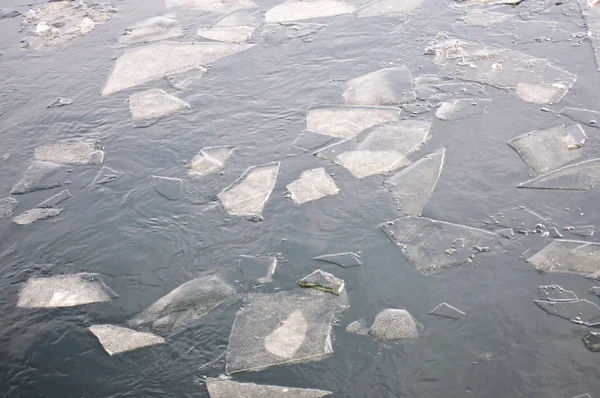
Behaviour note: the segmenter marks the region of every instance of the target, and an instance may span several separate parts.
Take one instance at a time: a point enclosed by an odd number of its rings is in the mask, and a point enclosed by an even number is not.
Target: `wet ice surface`
[[[176,97],[167,93],[163,90],[157,89],[153,89],[143,92],[134,94],[129,97],[129,105],[133,120],[137,122],[144,122],[144,125],[164,117],[172,115],[190,109],[190,105]]]
[[[218,197],[226,211],[232,215],[245,216],[260,216],[265,205],[267,203],[276,183],[279,169],[279,163],[265,164],[267,165],[254,166],[250,168],[237,180],[231,185],[219,193]]]
[[[184,10],[206,11],[215,12],[226,13],[234,11],[238,9],[255,6],[254,2],[250,0],[164,0],[167,8],[180,8]]]
[[[330,254],[319,256],[312,259],[323,262],[332,263],[340,266],[343,268],[349,268],[358,266],[362,266],[362,262],[359,254],[350,252],[345,253],[340,253]]]
[[[501,13],[488,11],[483,9],[474,9],[466,11],[468,12],[460,19],[465,23],[472,26],[485,27],[489,27],[506,21],[512,18],[512,15],[508,14]]]
[[[238,265],[245,279],[251,283],[255,283],[262,284],[271,282],[277,267],[278,262],[276,257],[270,257],[241,255],[239,256]]]
[[[173,16],[165,15],[166,16],[153,17],[142,21],[125,30],[125,31],[118,39],[119,44],[123,46],[127,46],[139,43],[150,43],[184,35],[179,22]]]
[[[344,288],[344,281],[338,278],[327,272],[320,270],[315,270],[314,272],[297,281],[298,285],[304,288],[310,288],[319,290],[337,295],[341,294]]]
[[[393,0],[375,0],[358,9],[356,13],[360,17],[371,17],[381,15],[404,15],[413,13],[422,5],[424,0],[407,0],[403,1]]]
[[[581,8],[582,12],[588,31],[588,37],[591,43],[596,61],[598,69],[600,71],[600,9],[597,5],[592,7],[590,1],[579,0],[579,4]]]
[[[574,323],[590,326],[600,323],[600,307],[597,305],[585,299],[570,301],[558,301],[535,300],[534,302],[541,308],[549,314],[557,316],[561,318],[569,320]]]
[[[217,146],[215,147],[205,147],[195,156],[187,166],[189,176],[199,178],[220,171],[225,165],[226,160],[233,154],[234,148],[233,146]]]
[[[600,271],[600,263],[597,261],[600,256],[600,244],[579,241],[567,240],[554,240],[543,249],[527,259],[527,262],[534,266],[538,270],[546,272],[573,273],[586,276]]]
[[[386,309],[377,314],[373,323],[369,329],[369,334],[378,340],[391,341],[405,339],[413,339],[419,337],[419,331],[416,321],[408,311],[400,309]]]
[[[444,302],[439,305],[428,313],[430,314],[442,317],[454,319],[459,319],[466,315],[464,312]]]
[[[63,141],[48,145],[37,147],[35,151],[35,160],[40,161],[51,162],[70,165],[95,164],[99,164],[103,162],[104,158],[104,151],[100,148],[95,140],[81,140],[76,139]]]
[[[158,344],[165,344],[166,342],[163,338],[146,332],[139,332],[126,328],[114,325],[92,325],[89,329],[92,334],[97,338],[104,349],[110,355],[114,355]]]
[[[401,67],[388,68],[369,73],[351,80],[347,84],[347,88],[343,95],[346,105],[373,105],[377,106],[386,105],[395,105],[413,101],[415,97],[413,85],[413,77],[411,72],[408,68],[400,66]]]
[[[197,35],[207,39],[226,42],[243,42],[249,40],[253,34],[258,24],[258,19],[257,15],[258,11],[256,8],[247,8],[234,11],[218,20],[213,26],[206,28],[202,28],[198,30]]]
[[[50,218],[58,216],[62,211],[64,209],[53,209],[42,208],[38,209],[34,209],[28,210],[12,219],[15,224],[22,225],[28,225],[40,220],[44,220]]]
[[[436,111],[436,117],[439,119],[448,121],[457,120],[474,116],[483,113],[487,108],[491,102],[491,100],[481,99],[458,99],[446,102],[442,102]]]
[[[548,286],[538,286],[538,295],[539,299],[543,300],[552,301],[571,301],[578,300],[577,296],[573,291],[566,290],[561,287],[557,285],[552,285]]]
[[[293,201],[298,204],[302,204],[320,199],[324,197],[337,194],[339,190],[334,181],[326,172],[324,168],[320,168],[316,169],[308,170],[301,174],[299,179],[288,185],[287,188]]]
[[[390,122],[398,121],[400,117],[400,109],[391,107],[375,107],[353,106],[318,106],[308,108],[306,124],[307,129],[313,132],[334,137],[350,139],[354,137],[364,130],[371,127]]]
[[[19,204],[17,200],[11,197],[8,197],[0,199],[0,218],[4,218],[12,216],[12,215]]]
[[[318,398],[331,395],[331,392],[314,389],[305,389],[248,383],[239,383],[231,380],[227,380],[212,378],[207,378],[206,384],[211,398],[228,398],[233,397],[256,398],[285,398],[289,397],[294,398]]]
[[[40,203],[37,207],[42,208],[51,208],[55,207],[59,204],[71,198],[72,198],[72,194],[67,190],[62,190],[61,192],[47,199]]]
[[[65,183],[66,173],[66,168],[62,165],[45,161],[35,161],[25,170],[23,177],[12,189],[10,193],[13,194],[23,194],[35,191],[49,189],[61,186]]]
[[[158,193],[162,196],[170,200],[178,200],[183,194],[183,180],[177,178],[158,176],[150,176],[149,178],[154,189]]]
[[[265,23],[282,23],[326,17],[352,13],[356,8],[340,0],[290,0],[272,8],[265,13]]]
[[[106,184],[113,182],[118,179],[125,174],[121,172],[107,166],[103,166],[96,175],[91,184],[91,189],[93,190],[98,188]]]
[[[600,159],[591,159],[576,164],[568,165],[537,177],[519,185],[520,188],[530,188],[559,190],[571,190],[582,191],[594,188],[600,187]]]

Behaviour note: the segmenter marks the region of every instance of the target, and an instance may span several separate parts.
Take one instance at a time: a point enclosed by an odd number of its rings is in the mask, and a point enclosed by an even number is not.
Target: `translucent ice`
[[[404,103],[413,101],[415,97],[412,72],[407,68],[399,65],[399,67],[388,68],[369,73],[351,80],[347,84],[347,88],[343,95],[346,105],[398,105]]]
[[[584,0],[579,0],[579,4],[588,30],[588,37],[591,43],[598,69],[600,70],[600,7],[597,6],[597,2],[586,1]]]
[[[326,135],[315,133],[308,131],[302,133],[293,141],[292,146],[299,148],[305,151],[313,151],[323,147],[328,144],[330,144],[336,140],[336,138]]]
[[[589,275],[600,271],[600,244],[580,241],[568,240],[554,240],[543,249],[531,257],[526,260],[540,271],[548,272],[573,273],[583,275]]]
[[[359,254],[350,252],[345,253],[340,253],[330,254],[319,256],[312,259],[315,260],[335,264],[344,268],[348,268],[363,265]]]
[[[231,397],[249,398],[320,398],[331,394],[331,392],[314,389],[305,389],[256,384],[250,383],[240,383],[229,380],[217,378],[206,378],[206,385],[209,392],[210,398],[233,398]]]
[[[487,99],[456,99],[445,102],[442,102],[436,111],[436,116],[438,119],[450,121],[471,117],[485,112],[491,101]]]
[[[57,216],[61,213],[63,209],[53,209],[40,208],[28,210],[18,216],[14,217],[12,220],[15,224],[22,225],[28,225],[33,223],[37,221]]]
[[[154,189],[158,193],[162,196],[170,200],[178,200],[182,196],[183,192],[183,180],[176,178],[157,176],[152,175],[149,178]]]
[[[179,23],[173,16],[159,16],[147,19],[136,24],[130,28],[126,29],[124,33],[119,38],[119,44],[123,46],[128,46],[133,44],[154,42],[176,37],[183,35],[183,32]]]
[[[89,329],[92,334],[97,338],[102,346],[110,356],[134,350],[141,348],[159,344],[164,344],[167,342],[162,338],[147,332],[139,332],[123,327],[112,325],[92,325]]]
[[[428,313],[434,315],[441,317],[444,317],[454,319],[459,319],[466,314],[460,310],[444,302],[439,305],[431,311]]]
[[[582,300],[568,301],[557,301],[535,300],[534,302],[541,308],[549,314],[554,315],[569,320],[574,323],[590,326],[600,323],[600,307],[593,303],[587,300],[581,299]]]
[[[419,8],[420,8],[424,0],[376,0],[358,9],[356,14],[360,17],[364,17],[382,15],[404,15],[413,13]]]
[[[327,196],[337,194],[339,190],[334,181],[326,172],[324,168],[318,168],[305,171],[301,174],[299,179],[287,185],[287,188],[293,201],[298,204],[302,204],[320,199]]]
[[[207,72],[207,69],[201,66],[197,65],[191,69],[181,72],[176,72],[165,76],[166,79],[172,87],[178,90],[183,91],[189,90],[191,88],[199,82]]]
[[[508,14],[494,12],[490,12],[482,9],[475,9],[471,10],[468,10],[466,14],[460,19],[467,24],[472,26],[483,27],[489,27],[496,24],[504,22],[512,18],[512,15]]]
[[[268,257],[254,256],[240,255],[238,265],[245,279],[252,283],[258,283],[262,284],[271,282],[277,266],[277,257]]]
[[[369,330],[369,334],[375,338],[380,340],[389,341],[404,339],[413,339],[419,337],[419,332],[416,321],[408,311],[400,309],[386,309],[377,314],[374,321]]]
[[[23,177],[12,189],[10,193],[13,194],[23,194],[34,191],[54,188],[64,185],[66,173],[66,168],[62,165],[50,162],[42,161],[34,161],[25,172]]]
[[[309,108],[307,112],[307,119],[306,123],[307,129],[316,133],[342,138],[352,138],[365,129],[385,123],[396,121],[400,120],[400,109],[392,107],[375,107],[353,106],[320,106]]]
[[[12,216],[12,215],[14,211],[18,205],[18,201],[16,199],[9,197],[4,198],[0,199],[0,219]]]
[[[134,94],[129,97],[129,104],[131,113],[134,121],[152,121],[181,112],[190,108],[189,104],[172,95],[168,94],[163,90],[159,89],[153,89],[143,92]]]
[[[570,107],[566,107],[561,110],[561,114],[577,122],[593,127],[598,127],[598,123],[600,122],[600,112],[598,111]]]
[[[346,331],[350,333],[352,333],[360,335],[368,335],[369,331],[369,327],[364,318],[362,318],[358,320],[351,323],[346,327]]]
[[[589,350],[593,352],[600,352],[600,332],[589,332],[582,337],[584,343]],[[573,398],[591,398],[590,394],[585,394]]]
[[[600,187],[600,158],[585,161],[571,165],[566,166],[542,175],[519,185],[520,188],[554,189],[557,190],[578,190],[582,191]]]
[[[293,39],[298,39],[307,42],[312,41],[312,35],[323,29],[326,25],[314,23],[286,23],[285,25],[277,24],[268,24],[264,26],[261,36],[269,46],[275,46],[277,45]]]
[[[91,189],[93,190],[100,187],[102,185],[112,182],[121,177],[124,173],[118,171],[104,165],[99,171],[95,177],[91,184]]]
[[[165,5],[169,8],[173,7],[176,8],[189,9],[193,10],[211,12],[228,13],[238,9],[255,6],[254,2],[250,0],[165,0]]]
[[[320,270],[315,270],[315,271],[301,279],[297,281],[298,285],[304,288],[311,288],[334,294],[336,295],[340,295],[344,288],[344,281],[338,278],[327,272]]]
[[[577,295],[572,291],[566,290],[561,287],[557,285],[551,285],[547,286],[538,286],[538,296],[540,300],[555,301],[571,301],[578,300]]]
[[[234,150],[234,146],[217,146],[215,147],[205,147],[196,155],[188,165],[188,174],[192,177],[200,177],[220,171],[224,166],[226,160],[230,157]]]
[[[47,199],[41,203],[36,207],[41,208],[51,208],[55,207],[59,204],[68,199],[72,198],[71,194],[68,190],[64,190],[59,193]]]
[[[198,36],[204,38],[217,41],[234,43],[239,42],[244,42],[249,40],[256,28],[249,26],[236,26],[234,27],[216,27],[199,29],[197,33]]]
[[[227,212],[233,215],[248,216],[261,215],[262,211],[270,196],[275,186],[277,179],[279,167],[279,162],[250,167],[238,180],[237,180],[217,195]]]
[[[349,4],[339,0],[290,0],[272,8],[265,13],[265,23],[281,23],[340,15],[354,12],[355,8]]]
[[[35,151],[35,160],[40,161],[52,162],[70,165],[93,164],[99,164],[103,162],[104,158],[104,151],[100,148],[95,140],[81,139],[72,139],[58,142],[54,144],[37,147]]]

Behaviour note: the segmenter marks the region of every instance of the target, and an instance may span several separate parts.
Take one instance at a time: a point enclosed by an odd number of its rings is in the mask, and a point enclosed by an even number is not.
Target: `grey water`
[[[290,145],[305,128],[306,109],[313,105],[343,104],[345,81],[390,65],[406,65],[415,75],[439,73],[430,56],[423,55],[424,47],[442,30],[456,37],[509,48],[544,59],[578,76],[576,83],[558,104],[545,106],[523,102],[515,93],[486,86],[481,98],[493,99],[485,113],[450,122],[426,115],[433,123],[425,154],[446,147],[446,161],[439,181],[423,213],[426,217],[478,227],[493,213],[521,205],[549,215],[559,226],[600,225],[597,191],[551,191],[515,188],[530,177],[528,168],[505,142],[527,132],[573,121],[558,114],[566,106],[598,110],[600,78],[589,41],[577,38],[587,31],[576,2],[525,0],[517,6],[486,6],[490,10],[515,15],[511,21],[485,29],[459,23],[465,10],[452,1],[428,0],[413,15],[364,17],[344,15],[309,21],[324,25],[307,40],[290,38],[268,43],[258,33],[252,37],[253,48],[216,61],[198,84],[177,96],[191,105],[191,111],[165,118],[147,127],[135,128],[126,99],[131,93],[151,88],[170,89],[166,78],[107,96],[99,96],[115,59],[123,50],[116,45],[119,34],[138,21],[169,12],[162,1],[117,0],[112,19],[57,49],[36,51],[21,49],[20,17],[0,19],[0,197],[6,197],[32,161],[35,147],[74,137],[99,139],[105,151],[104,164],[125,174],[102,189],[89,189],[99,166],[73,166],[68,189],[74,198],[62,203],[62,215],[24,227],[13,224],[8,217],[0,221],[0,397],[208,397],[202,379],[224,373],[223,355],[236,312],[243,306],[243,299],[217,308],[198,323],[167,338],[169,343],[110,357],[86,328],[94,324],[120,324],[181,284],[196,277],[216,273],[234,276],[239,255],[278,253],[281,260],[274,278],[280,288],[293,288],[296,281],[319,267],[345,280],[351,306],[333,328],[335,354],[320,361],[286,365],[234,375],[234,380],[332,391],[334,397],[572,397],[586,393],[600,394],[599,354],[588,351],[581,340],[587,328],[544,313],[535,303],[538,285],[558,285],[598,304],[598,298],[587,293],[594,283],[576,274],[540,273],[523,260],[550,242],[537,236],[526,236],[477,262],[427,276],[418,273],[378,227],[397,216],[395,205],[382,186],[383,175],[357,180],[346,169],[308,153],[301,154]],[[30,278],[80,272],[100,273],[119,299],[80,307],[38,310],[15,308],[20,285]],[[216,195],[240,176],[249,166],[281,160],[277,184],[259,222],[226,214]],[[406,308],[424,327],[419,339],[387,344],[345,332],[345,327],[357,318],[373,316],[384,308]],[[341,193],[299,207],[285,196],[286,186],[307,169],[325,166]],[[236,145],[236,152],[222,172],[195,180],[187,177],[186,164],[205,146]],[[176,202],[156,194],[148,177],[152,175],[182,178],[186,193]],[[197,28],[211,24],[219,15],[183,9],[176,12],[191,41]],[[323,254],[360,251],[363,266],[344,268],[311,260]],[[16,215],[37,205],[64,188],[19,195]],[[440,318],[427,314],[443,301],[468,314],[459,320]],[[592,153],[600,154],[597,127],[584,126]],[[2,6],[24,12],[31,6],[16,0],[4,0]],[[58,97],[73,99],[72,105],[47,108]],[[262,0],[257,3],[262,14],[280,1]],[[557,21],[556,28],[529,22]]]

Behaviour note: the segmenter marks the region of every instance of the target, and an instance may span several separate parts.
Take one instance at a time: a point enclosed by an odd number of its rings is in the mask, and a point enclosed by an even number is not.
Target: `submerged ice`
[[[334,137],[350,139],[354,137],[365,129],[385,123],[389,123],[400,119],[400,109],[392,107],[344,106],[316,106],[308,109],[307,114],[306,125],[307,129],[313,132]]]
[[[359,253],[347,252],[345,253],[337,253],[324,255],[313,258],[315,260],[323,262],[332,263],[340,266],[343,268],[349,268],[362,265],[362,263]]]
[[[11,217],[19,203],[16,199],[9,197],[4,198],[0,199],[0,219],[2,218]]]
[[[464,23],[472,26],[483,27],[487,27],[504,22],[512,18],[512,15],[508,14],[487,11],[482,9],[473,9],[468,11],[461,19]]]
[[[258,25],[258,20],[257,16],[258,12],[258,8],[245,8],[233,12],[221,18],[211,27],[199,29],[197,35],[207,39],[225,42],[243,42],[250,39]]]
[[[287,185],[287,188],[293,201],[298,204],[302,204],[320,199],[324,197],[337,194],[339,190],[334,181],[326,172],[324,168],[318,168],[305,171],[301,174],[300,178]]]
[[[200,177],[218,172],[224,167],[226,160],[230,157],[234,150],[234,146],[216,146],[214,147],[205,147],[194,157],[188,165],[188,173],[190,177]]]
[[[239,255],[238,265],[244,277],[244,279],[251,283],[257,283],[262,284],[271,282],[277,267],[278,262],[276,257],[272,257]]]
[[[112,356],[118,354],[135,350],[140,348],[147,347],[159,344],[165,344],[166,342],[163,338],[146,332],[139,332],[126,328],[114,325],[94,325],[89,327],[89,331],[94,335],[107,353]]]
[[[486,99],[455,99],[450,101],[442,102],[436,110],[436,117],[441,120],[451,121],[471,117],[485,112],[491,101]]]
[[[275,186],[277,179],[279,168],[279,162],[256,166],[250,168],[237,180],[217,195],[226,211],[232,215],[245,216],[260,216],[264,207],[268,200]]]
[[[234,397],[255,398],[321,398],[332,394],[331,392],[314,389],[306,389],[257,384],[251,383],[241,383],[230,380],[218,378],[206,378],[206,385],[211,398],[230,398]]]
[[[159,176],[151,175],[149,179],[155,191],[164,197],[170,200],[178,200],[183,194],[183,180],[176,178]]]
[[[43,161],[34,161],[27,169],[22,178],[12,189],[10,193],[13,194],[23,194],[35,191],[55,188],[61,186],[65,183],[66,172],[66,168],[62,165],[51,162]]]
[[[366,74],[351,80],[347,84],[347,88],[343,95],[346,105],[371,105],[375,106],[388,105],[397,105],[413,101],[415,97],[412,72],[407,68],[399,65],[399,67],[387,68]]]
[[[129,105],[133,120],[138,122],[143,121],[154,121],[164,117],[168,116],[190,109],[190,105],[176,97],[167,93],[163,90],[159,89],[153,89],[134,94],[129,97]]]

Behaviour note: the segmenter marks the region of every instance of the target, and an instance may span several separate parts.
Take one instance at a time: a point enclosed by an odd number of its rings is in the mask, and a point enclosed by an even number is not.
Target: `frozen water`
[[[44,278],[33,278],[28,280],[20,290],[17,307],[30,308],[45,308],[68,307],[99,302],[109,301],[117,296],[112,290],[105,285],[98,274],[92,273],[80,273]]]
[[[484,223],[490,225],[498,227],[511,228],[520,231],[520,232],[525,231],[533,233],[540,232],[537,227],[541,225],[545,227],[542,229],[549,226],[554,222],[549,218],[545,217],[523,206],[518,206],[503,210],[489,217],[489,221],[484,221]]]
[[[534,301],[537,305],[549,314],[554,315],[569,320],[574,323],[590,326],[594,325],[600,322],[600,307],[588,300],[580,299],[581,300],[569,301],[557,301],[535,300]]]
[[[224,166],[226,160],[230,157],[234,150],[234,146],[216,146],[214,147],[205,147],[194,157],[187,167],[189,176],[194,177],[200,177],[220,171]]]
[[[114,325],[92,325],[89,329],[92,334],[97,338],[102,346],[110,356],[134,350],[141,348],[159,344],[164,344],[167,342],[162,338],[147,332],[139,332],[126,328]]]
[[[217,276],[204,276],[189,281],[181,285],[126,322],[131,327],[137,327],[150,324],[152,331],[160,333],[166,333],[186,327],[199,319],[204,315],[231,298],[235,295],[235,289]]]
[[[66,98],[65,98],[60,97],[56,99],[51,103],[46,106],[48,108],[52,108],[66,106],[73,104],[74,102],[73,100]]]
[[[352,333],[360,335],[368,335],[369,333],[369,327],[366,322],[365,319],[362,318],[358,320],[351,323],[346,327],[346,331],[350,333]]]
[[[508,14],[494,12],[490,12],[482,9],[475,9],[471,10],[468,10],[466,14],[459,19],[465,23],[472,26],[483,27],[489,27],[496,24],[504,22],[512,18],[512,15]]]
[[[392,107],[376,107],[354,106],[316,106],[308,109],[306,125],[308,130],[316,133],[328,135],[334,137],[351,139],[365,129],[385,123],[389,123],[400,119],[400,109]]]
[[[593,352],[600,352],[600,332],[590,332],[581,337],[584,343],[589,350]],[[574,398],[591,398],[590,394],[584,394]]]
[[[320,270],[315,270],[315,271],[301,279],[297,281],[298,285],[304,288],[311,288],[319,290],[337,295],[341,294],[344,288],[344,281],[338,278],[327,272]]]
[[[488,251],[492,251],[497,247],[501,236],[484,230],[422,217],[405,217],[381,224],[381,228],[391,241],[398,246],[408,261],[420,272],[425,275],[435,274],[446,268],[472,262],[475,256]]]
[[[182,72],[236,53],[251,48],[252,44],[210,43],[160,42],[127,51],[118,58],[101,95],[106,95],[145,83],[175,72]]]
[[[419,337],[419,332],[416,321],[408,311],[401,309],[385,309],[376,315],[375,319],[369,330],[369,334],[375,338],[380,340],[389,341],[404,339],[413,339]]]
[[[63,209],[50,209],[42,208],[44,209],[37,208],[39,209],[34,209],[28,210],[18,216],[14,217],[12,220],[15,224],[22,225],[28,225],[33,223],[37,221],[57,216],[61,213]]]
[[[247,216],[260,216],[264,207],[268,200],[275,186],[277,179],[280,162],[275,162],[262,165],[250,167],[239,179],[219,193],[218,196],[226,211],[232,215]]]
[[[369,73],[351,80],[347,84],[347,88],[343,95],[346,105],[396,105],[413,101],[415,97],[412,72],[407,68],[399,65],[399,67],[388,68]]]
[[[527,262],[531,264],[540,271],[548,272],[573,273],[583,275],[589,275],[600,271],[600,244],[580,241],[568,240],[554,240],[543,249],[528,259]]]
[[[594,5],[596,2],[587,1],[583,0],[579,0],[579,4],[588,30],[588,38],[591,44],[598,68],[600,71],[600,7]]]
[[[485,112],[485,111],[491,102],[489,99],[455,99],[447,102],[442,102],[436,111],[436,116],[438,119],[450,121],[471,117]]]
[[[349,252],[345,253],[340,253],[330,254],[319,256],[312,259],[315,260],[335,264],[345,268],[349,268],[357,266],[361,266],[363,264],[360,258],[360,254]]]
[[[446,82],[438,84],[430,85],[439,91],[445,93],[449,93],[464,96],[464,95],[475,96],[485,93],[485,90],[483,86],[479,84],[466,82]],[[478,101],[476,98],[472,101]]]
[[[254,2],[250,0],[165,0],[166,7],[180,8],[188,10],[193,10],[211,12],[227,13],[232,12],[238,9],[256,6]]]
[[[59,204],[68,199],[72,198],[71,194],[68,190],[64,190],[59,193],[47,199],[41,203],[36,207],[41,208],[51,208],[55,207]]]
[[[467,314],[460,310],[444,302],[439,305],[431,311],[428,313],[434,315],[441,317],[444,317],[454,319],[459,319]]]
[[[240,269],[246,280],[252,283],[257,283],[262,284],[271,282],[277,266],[277,257],[268,257],[254,256],[240,255],[238,263]]]
[[[98,188],[102,185],[112,182],[121,177],[124,173],[118,171],[104,165],[97,174],[92,182],[91,187],[92,190]]]
[[[71,139],[44,146],[37,147],[35,151],[35,160],[40,161],[52,162],[69,165],[98,164],[102,163],[104,159],[104,151],[99,146],[95,140],[81,139]]]
[[[326,172],[324,168],[317,168],[305,171],[301,174],[300,178],[287,185],[287,188],[293,201],[298,204],[302,204],[320,199],[324,197],[337,194],[339,190],[334,181]]]
[[[533,171],[537,175],[547,173],[578,159],[583,155],[583,146],[587,137],[580,125],[575,125],[568,127],[563,125],[559,125],[543,130],[538,130],[522,135],[511,140],[507,143],[519,154],[523,160]]]
[[[564,107],[560,113],[577,122],[579,122],[591,127],[599,127],[598,124],[600,121],[600,112],[591,110],[576,108],[568,107]]]
[[[127,46],[139,43],[148,43],[167,39],[182,36],[183,32],[179,23],[173,16],[166,15],[154,17],[144,20],[125,30],[125,31],[119,38],[119,44],[123,46]]]
[[[585,161],[571,165],[566,166],[542,175],[519,185],[520,188],[551,189],[560,190],[578,190],[582,191],[600,187],[600,158]]]
[[[555,301],[571,301],[578,300],[577,295],[573,291],[565,290],[561,286],[555,285],[551,285],[547,286],[538,286],[538,296],[540,300]]]
[[[240,383],[228,380],[213,378],[206,378],[206,385],[209,392],[210,398],[230,398],[234,397],[245,398],[318,398],[333,394],[331,392],[314,389],[305,389],[284,387],[269,385],[262,385],[250,383]]]
[[[224,16],[217,21],[214,25],[216,27],[225,27],[248,26],[254,26],[258,25],[259,21],[258,15],[259,11],[257,7],[247,7],[249,8],[240,9],[232,12]]]
[[[336,138],[326,135],[314,133],[309,131],[306,131],[302,133],[293,141],[292,146],[299,148],[305,151],[313,151],[323,147],[328,144],[332,143]]]
[[[0,20],[9,18],[13,18],[18,16],[22,14],[21,13],[15,10],[7,8],[0,8]]]
[[[183,180],[176,178],[166,177],[151,175],[149,178],[154,189],[158,193],[162,196],[170,200],[178,200],[183,194]]]
[[[346,168],[357,178],[363,178],[376,174],[391,172],[403,166],[408,166],[411,162],[406,156],[422,147],[429,137],[431,122],[416,120],[403,120],[398,122],[381,125],[364,131],[355,138],[332,145],[318,152],[319,156],[339,164]]]
[[[323,29],[325,25],[313,23],[286,23],[285,25],[277,24],[269,24],[264,26],[261,36],[269,46],[274,46],[293,39],[299,39],[305,42],[312,41],[312,35],[317,32]]]
[[[385,185],[391,193],[399,212],[404,216],[420,216],[440,177],[443,167],[445,155],[445,149],[441,149],[418,160],[409,166],[393,175],[385,181]]]
[[[365,17],[383,15],[404,15],[413,13],[419,8],[420,8],[424,0],[376,0],[358,9],[356,14],[360,17]]]
[[[256,28],[249,26],[236,26],[234,27],[222,27],[202,28],[197,31],[197,35],[200,37],[216,41],[237,43],[235,42],[244,42],[250,39]]]
[[[39,190],[49,189],[61,186],[65,183],[66,168],[62,165],[50,162],[42,161],[34,161],[26,170],[23,177],[12,189],[10,193],[13,194],[23,194]]]
[[[509,5],[516,5],[520,4],[523,0],[455,0],[457,1],[457,3],[469,5],[472,4],[493,5],[498,5],[502,4]]]
[[[159,89],[153,89],[134,94],[129,97],[129,104],[131,113],[134,121],[152,121],[181,112],[190,108],[189,104],[172,95],[168,94],[163,90]]]
[[[164,76],[171,86],[177,90],[181,91],[185,91],[190,89],[201,80],[206,73],[207,69],[201,66],[197,65],[191,69],[183,72],[177,72]]]
[[[355,8],[351,5],[339,0],[289,0],[268,10],[265,15],[265,23],[281,23],[333,16],[352,13],[355,11]]]
[[[16,199],[9,197],[4,198],[0,199],[0,219],[12,216],[15,210],[19,203]]]

